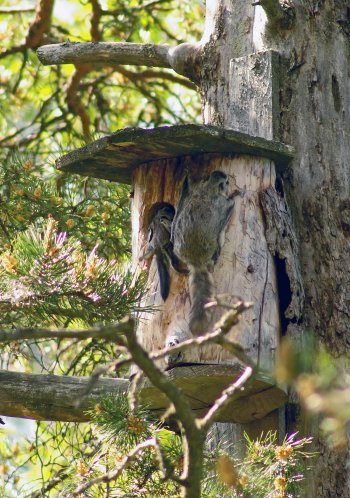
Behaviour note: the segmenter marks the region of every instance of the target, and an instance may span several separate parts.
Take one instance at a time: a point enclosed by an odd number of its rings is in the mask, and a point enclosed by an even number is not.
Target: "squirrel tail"
[[[207,330],[210,323],[211,313],[209,309],[205,309],[205,305],[213,299],[214,288],[214,284],[212,276],[206,268],[198,268],[190,267],[189,284],[191,303],[191,308],[189,316],[189,324],[191,332],[196,336],[204,334]]]
[[[166,300],[169,294],[170,286],[170,279],[169,264],[167,256],[161,252],[156,253],[156,260],[160,283],[160,293],[164,302]]]

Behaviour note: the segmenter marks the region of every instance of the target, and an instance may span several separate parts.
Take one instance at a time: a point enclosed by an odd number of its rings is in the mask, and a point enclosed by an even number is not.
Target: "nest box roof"
[[[241,365],[203,365],[178,366],[167,372],[169,379],[183,391],[193,411],[199,416],[204,415],[224,389],[231,383],[239,378],[244,370]],[[232,396],[224,411],[216,421],[221,422],[247,423],[263,418],[272,411],[286,404],[287,398],[285,391],[276,385],[271,378],[261,373],[254,373],[247,383]],[[169,407],[169,400],[145,378],[140,386],[140,398],[151,410],[161,414]]]
[[[187,124],[189,125],[165,126],[151,129],[133,128],[128,128],[121,130],[97,140],[58,159],[57,164],[58,168],[64,171],[130,184],[134,167],[157,160],[204,153],[235,154],[247,154],[269,158],[275,161],[276,165],[279,169],[284,168],[293,157],[293,148],[280,142],[269,140],[228,129],[206,125]]]

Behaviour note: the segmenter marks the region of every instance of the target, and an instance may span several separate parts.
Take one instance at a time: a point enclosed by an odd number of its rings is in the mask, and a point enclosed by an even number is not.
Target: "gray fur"
[[[156,211],[149,225],[149,231],[148,244],[142,259],[150,259],[155,255],[160,282],[160,293],[163,300],[165,301],[168,297],[171,283],[170,270],[170,263],[177,272],[188,272],[181,267],[181,263],[175,254],[174,255],[172,244],[170,240],[171,228],[175,212],[175,209],[169,204],[167,204]]]
[[[224,240],[224,230],[229,220],[233,210],[234,204],[233,196],[228,193],[229,185],[228,175],[221,171],[214,171],[209,176],[198,182],[194,183],[186,179],[184,183],[183,191],[179,202],[177,211],[172,224],[171,238],[175,255],[182,261],[188,265],[190,272],[189,284],[191,301],[191,308],[189,322],[192,333],[198,335],[204,332],[208,322],[208,312],[205,308],[205,304],[213,298],[214,287],[212,277],[208,271],[217,263]]]

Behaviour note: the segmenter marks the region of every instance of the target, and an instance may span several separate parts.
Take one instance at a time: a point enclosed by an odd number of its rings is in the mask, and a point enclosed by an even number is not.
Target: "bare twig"
[[[253,367],[254,364],[244,351],[244,350],[240,344],[230,341],[224,337],[238,321],[240,314],[251,307],[252,303],[245,302],[241,301],[234,306],[231,310],[224,314],[220,321],[215,326],[214,331],[198,337],[184,341],[177,345],[170,348],[166,348],[158,352],[151,355],[152,360],[158,360],[170,354],[180,352],[191,348],[194,346],[200,346],[208,342],[212,342],[220,345],[229,351],[241,361],[245,364]]]
[[[215,330],[202,336],[186,340],[175,346],[164,348],[156,353],[152,353],[148,356],[154,361],[159,360],[171,354],[181,352],[190,349],[194,346],[200,346],[209,343],[214,343],[221,346],[243,363],[254,368],[255,364],[245,352],[241,345],[229,340],[224,337],[235,324],[237,324],[239,316],[242,312],[251,307],[251,303],[245,302],[239,302],[234,307],[230,306],[230,311],[224,315],[215,327]],[[117,371],[122,367],[134,361],[132,355],[127,355],[121,360],[117,360],[112,362],[107,365],[99,367],[94,371],[91,377],[91,382],[87,389],[92,388],[101,376],[105,374],[109,371]],[[1,330],[0,332],[0,344],[1,342]]]
[[[57,472],[56,472],[55,476],[48,481],[47,485],[42,488],[38,491],[36,491],[27,496],[26,498],[42,498],[43,495],[47,493],[53,489],[58,485],[62,484],[62,482],[70,476],[69,472],[66,472],[66,469],[62,469]]]
[[[95,478],[80,486],[73,492],[72,497],[80,496],[84,492],[89,489],[96,484],[101,483],[105,483],[113,481],[117,479],[122,473],[138,456],[144,450],[149,447],[154,447],[158,444],[155,438],[151,438],[134,447],[132,451],[126,456],[116,470],[112,472],[107,473]]]
[[[198,421],[198,426],[202,429],[208,431],[211,426],[215,420],[226,407],[229,402],[231,397],[235,391],[240,390],[253,373],[253,369],[247,366],[243,373],[235,382],[231,384],[224,390],[219,398],[217,398],[212,407],[208,411],[204,417]]]
[[[31,12],[35,11],[35,7],[25,6],[18,6],[16,7],[1,7],[0,10],[0,14],[19,14]]]
[[[163,393],[164,393],[173,405],[176,411],[177,419],[180,423],[183,430],[184,469],[181,478],[186,482],[184,498],[197,498],[200,494],[201,480],[203,469],[203,461],[205,434],[197,426],[195,416],[189,405],[183,392],[173,383],[169,379],[165,373],[160,370],[138,342],[134,331],[126,336],[128,349],[135,363],[144,373],[152,383],[156,387]]]
[[[152,79],[160,81],[161,80],[166,80],[171,82],[180,84],[190,89],[195,90],[197,89],[197,86],[189,80],[183,77],[177,76],[170,72],[163,71],[152,69],[145,70],[141,71],[133,71],[126,69],[121,66],[117,66],[116,69],[119,73],[128,78],[131,82],[139,81],[152,80]]]
[[[47,329],[41,329],[27,328],[12,330],[0,330],[0,343],[4,343],[15,342],[23,340],[52,339],[74,339],[83,340],[91,338],[102,339],[117,343],[123,346],[124,344],[123,335],[129,332],[130,329],[134,327],[134,319],[127,317],[119,322],[119,323],[106,326],[100,326],[85,330],[68,330],[64,328],[55,330]]]

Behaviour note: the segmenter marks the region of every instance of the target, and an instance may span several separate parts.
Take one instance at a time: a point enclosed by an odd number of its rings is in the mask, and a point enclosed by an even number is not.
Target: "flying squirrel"
[[[232,214],[234,206],[234,196],[238,193],[229,194],[229,182],[228,175],[221,171],[217,170],[198,182],[194,182],[187,176],[184,182],[181,195],[171,229],[171,240],[175,255],[189,267],[189,287],[191,302],[189,321],[190,330],[195,336],[205,332],[209,319],[208,311],[204,306],[213,299],[214,291],[214,283],[211,273],[217,261],[224,242],[224,230]]]
[[[156,260],[160,283],[160,295],[165,302],[169,294],[171,280],[170,273],[170,265],[178,272],[187,274],[187,270],[183,268],[178,258],[173,251],[173,245],[170,239],[172,222],[175,214],[175,209],[171,204],[163,203],[156,211],[151,219],[148,229],[148,243],[145,252],[141,258],[147,260],[155,256]]]

